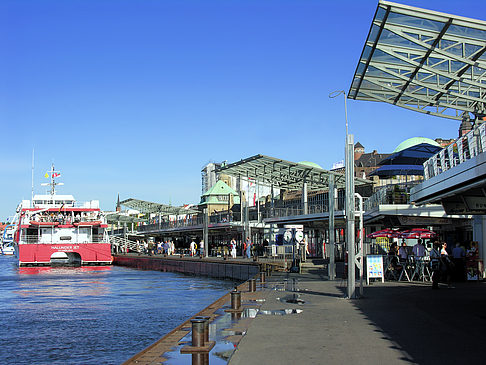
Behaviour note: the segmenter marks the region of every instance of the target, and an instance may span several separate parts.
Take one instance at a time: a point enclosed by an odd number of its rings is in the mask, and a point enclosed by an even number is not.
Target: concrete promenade
[[[239,343],[229,363],[233,365],[256,364],[385,364],[407,363],[432,364],[484,363],[486,355],[484,348],[486,341],[486,283],[457,283],[455,289],[442,288],[436,291],[431,289],[431,283],[399,283],[395,282],[377,283],[365,288],[365,297],[357,300],[343,300],[346,282],[337,281],[333,282],[323,280],[322,274],[316,273],[291,274],[283,273],[267,278],[269,290],[287,279],[290,284],[296,278],[298,292],[267,290],[263,293],[266,301],[261,310],[274,310],[296,308],[302,309],[303,313],[284,315],[258,315],[251,323],[246,334]],[[291,304],[278,299],[291,297],[295,292],[305,304]]]

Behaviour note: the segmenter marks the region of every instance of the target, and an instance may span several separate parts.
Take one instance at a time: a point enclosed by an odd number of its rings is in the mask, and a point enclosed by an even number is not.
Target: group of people
[[[34,213],[29,219],[38,222],[57,222],[60,224],[67,224],[83,222],[88,221],[95,221],[100,219],[100,212],[57,212],[59,213],[45,211],[40,213]]]
[[[444,281],[449,288],[453,288],[452,284],[452,280],[459,281],[464,281],[466,278],[466,270],[471,264],[475,264],[478,253],[478,248],[476,242],[471,242],[466,248],[458,242],[452,250],[448,249],[447,243],[438,241],[428,242],[427,247],[425,247],[422,239],[418,239],[416,244],[411,248],[403,241],[400,248],[396,242],[391,245],[389,250],[388,255],[393,256],[392,265],[396,267],[405,267],[407,260],[413,257],[415,261],[420,262],[427,258],[429,263],[432,274],[432,289],[439,289],[439,281]]]
[[[163,241],[155,242],[151,240],[144,240],[140,243],[137,239],[137,244],[141,245],[143,250],[144,254],[152,255],[163,254],[171,255],[175,254],[175,246],[174,242],[169,240]]]

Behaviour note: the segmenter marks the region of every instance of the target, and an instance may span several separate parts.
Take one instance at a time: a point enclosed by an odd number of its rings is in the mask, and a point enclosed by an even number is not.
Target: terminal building
[[[486,22],[380,0],[347,96],[351,100],[383,102],[436,117],[458,121],[459,139],[433,139],[418,137],[406,140],[391,153],[366,152],[359,142],[354,146],[355,188],[363,202],[363,208],[355,218],[363,223],[364,231],[355,232],[358,238],[383,228],[428,228],[438,233],[440,239],[451,244],[478,241],[481,259],[486,259],[483,239],[486,235],[486,173],[485,81],[482,76],[486,73]],[[275,157],[254,155],[235,162],[210,163],[202,169],[202,201],[189,207],[179,207],[142,201],[132,198],[121,201],[121,205],[139,212],[133,222],[128,221],[116,232],[158,239],[172,239],[182,246],[188,246],[191,240],[206,240],[212,253],[218,253],[234,236],[240,243],[248,237],[259,246],[282,244],[282,228],[287,225],[301,225],[312,256],[322,257],[328,254],[326,243],[336,241],[338,254],[346,249],[344,200],[345,176],[342,166],[328,171],[313,163],[286,161]],[[111,216],[115,226],[120,227],[119,214]]]

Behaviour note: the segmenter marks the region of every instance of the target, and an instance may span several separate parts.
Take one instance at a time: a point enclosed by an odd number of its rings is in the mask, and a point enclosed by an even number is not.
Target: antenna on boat
[[[32,204],[33,204],[34,198],[34,149],[33,147],[32,154],[32,182],[31,199]]]
[[[50,195],[53,196],[55,195],[55,186],[59,185],[60,186],[65,184],[63,183],[59,183],[55,181],[55,178],[60,177],[61,175],[59,171],[55,171],[54,166],[54,164],[52,164],[51,169],[48,173],[47,171],[44,177],[52,179],[50,183],[43,183],[40,185],[45,186],[51,186]]]

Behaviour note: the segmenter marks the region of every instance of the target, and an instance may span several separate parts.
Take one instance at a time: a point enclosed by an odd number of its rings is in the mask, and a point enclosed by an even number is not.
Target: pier
[[[230,364],[283,364],[354,363],[362,364],[375,363],[419,363],[423,364],[469,362],[482,362],[483,355],[482,346],[486,337],[482,329],[481,309],[486,303],[486,290],[482,283],[460,283],[455,290],[442,289],[438,291],[431,290],[430,284],[388,282],[384,284],[376,283],[367,289],[368,296],[359,300],[344,300],[346,282],[322,280],[322,274],[310,270],[301,274],[279,272],[263,279],[256,275],[257,288],[255,292],[250,291],[250,283],[243,283],[236,288],[241,292],[241,314],[232,316],[230,320],[224,320],[232,306],[230,292],[191,318],[209,316],[210,330],[208,339],[222,346],[229,343],[233,349],[227,352],[224,359]],[[197,358],[180,350],[191,343],[191,321],[189,319],[162,338],[123,364],[141,364],[184,363],[211,364],[211,360],[218,356],[217,363],[221,363],[220,351],[212,350]],[[430,347],[444,350],[430,351]],[[459,337],[462,345],[457,347]]]
[[[152,255],[125,254],[121,255],[114,255],[113,265],[117,265],[146,270],[154,270],[168,272],[174,272],[192,275],[204,276],[222,279],[234,280],[239,282],[248,280],[256,275],[261,271],[269,270],[274,271],[283,270],[285,263],[271,261],[267,262],[262,260],[258,261],[251,259],[239,259],[211,258],[195,257],[180,255]]]

